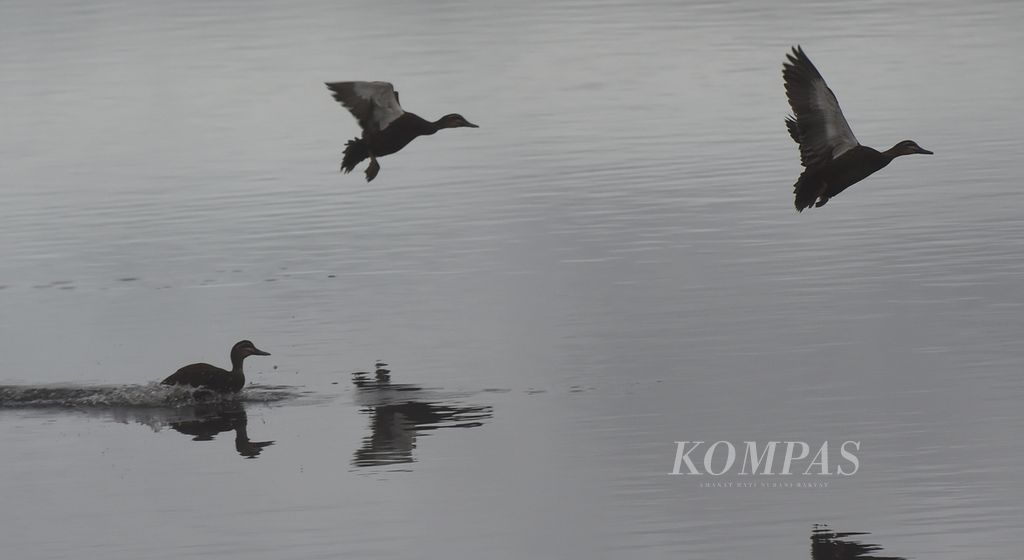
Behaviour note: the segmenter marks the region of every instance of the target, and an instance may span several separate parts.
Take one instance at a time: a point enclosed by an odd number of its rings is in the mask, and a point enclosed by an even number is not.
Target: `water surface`
[[[271,385],[297,397],[212,411],[186,407],[9,406],[1,408],[0,539],[16,558],[743,558],[807,558],[814,524],[872,535],[854,540],[884,545],[883,556],[997,559],[1018,551],[1022,493],[1020,427],[1024,213],[1020,58],[1024,7],[1014,2],[534,2],[338,3],[0,2],[0,182],[0,385],[26,387],[144,386],[193,361],[226,365],[229,346],[246,337],[274,355],[246,361],[251,393]],[[902,159],[818,209],[795,214],[790,193],[800,165],[785,128],[781,64],[788,47],[800,42],[834,89],[859,140],[880,149],[910,137],[937,154]],[[667,476],[678,440],[862,442],[860,471],[821,488],[704,489],[694,477]],[[388,158],[374,183],[337,172],[344,141],[356,135],[356,123],[326,94],[324,80],[392,80],[406,109],[431,119],[457,111],[482,128],[443,131]],[[416,387],[408,401],[396,390],[377,402],[351,376],[379,360],[390,363],[392,384]],[[236,448],[242,417],[249,442],[274,442],[247,455]]]

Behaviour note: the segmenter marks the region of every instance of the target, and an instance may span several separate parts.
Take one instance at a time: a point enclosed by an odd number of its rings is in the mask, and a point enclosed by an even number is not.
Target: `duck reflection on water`
[[[148,426],[156,433],[168,428],[190,436],[196,441],[211,441],[220,433],[233,431],[235,435],[235,449],[242,457],[255,458],[274,441],[251,441],[247,432],[248,419],[246,409],[248,403],[255,402],[264,404],[292,398],[294,394],[281,387],[264,387],[226,395],[206,390],[149,384],[145,385],[28,385],[22,386],[0,385],[0,409],[34,410],[54,414],[84,415],[103,418],[126,424],[135,423]]]
[[[864,536],[870,533],[856,532],[837,533],[833,531],[825,524],[813,526],[811,537],[811,560],[907,560],[903,557],[891,556],[878,556],[873,553],[883,550],[880,545],[863,543],[850,538]]]
[[[264,448],[273,445],[275,441],[250,441],[247,430],[248,420],[244,404],[240,401],[224,401],[226,402],[208,403],[195,406],[190,411],[193,417],[171,422],[168,427],[180,433],[193,436],[193,441],[212,441],[219,433],[235,431],[235,448],[238,454],[246,458],[255,458],[261,454]]]
[[[157,433],[167,428],[191,437],[194,442],[213,442],[220,433],[234,432],[235,451],[242,457],[249,459],[258,457],[265,447],[273,445],[275,441],[251,441],[248,432],[248,418],[245,401],[232,398],[210,400],[206,402],[200,401],[190,405],[171,407],[111,407],[104,410],[116,420],[123,423],[136,423],[149,426]],[[97,414],[105,409],[95,409]]]
[[[352,463],[355,467],[385,466],[412,463],[416,460],[413,454],[418,437],[430,431],[445,428],[470,428],[480,426],[493,416],[492,408],[488,406],[461,404],[459,395],[443,394],[412,384],[395,384],[391,382],[391,373],[384,362],[378,362],[374,372],[353,372],[353,382],[357,390],[357,400],[361,405],[360,411],[370,417],[370,434],[364,438],[362,447],[355,451]]]

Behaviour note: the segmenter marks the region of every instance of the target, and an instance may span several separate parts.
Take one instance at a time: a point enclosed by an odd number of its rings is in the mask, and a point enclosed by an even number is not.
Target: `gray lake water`
[[[1023,2],[709,2],[440,1],[436,2],[25,2],[0,0],[0,437],[0,537],[4,558],[191,558],[786,559],[861,554],[940,559],[1015,557],[1021,548],[1024,408],[1024,228]],[[789,46],[801,43],[836,93],[860,142],[882,149],[909,137],[936,154],[899,159],[821,208],[796,214],[791,192],[800,161],[785,128],[781,65]],[[406,109],[431,119],[457,111],[481,128],[440,131],[385,159],[375,182],[337,172],[344,141],[357,135],[357,122],[329,97],[323,81],[391,80]],[[835,464],[842,441],[860,441],[854,476],[671,476],[678,441],[829,441]],[[227,365],[228,348],[245,337],[273,355],[246,361],[250,386],[237,401],[206,403],[150,385],[190,361]]]

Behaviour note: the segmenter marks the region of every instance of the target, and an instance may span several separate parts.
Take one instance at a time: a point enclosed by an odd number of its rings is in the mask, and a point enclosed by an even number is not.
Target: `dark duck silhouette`
[[[334,98],[353,114],[363,131],[362,138],[356,138],[346,143],[341,169],[345,173],[352,171],[354,167],[366,158],[371,160],[365,172],[368,183],[376,177],[381,168],[376,158],[398,152],[416,137],[433,134],[441,129],[464,127],[479,128],[458,114],[448,114],[432,123],[412,113],[405,112],[400,105],[398,95],[390,82],[377,82],[355,81],[326,83]]]
[[[910,140],[903,140],[884,152],[862,145],[857,141],[842,112],[836,97],[802,49],[798,45],[787,57],[783,70],[786,93],[794,115],[786,118],[786,125],[791,136],[800,146],[801,163],[805,168],[794,186],[796,210],[800,211],[811,206],[820,207],[842,191],[888,165],[895,157],[912,154],[933,154]]]
[[[253,343],[247,340],[242,340],[233,346],[230,353],[232,365],[232,370],[228,371],[206,363],[197,363],[184,366],[162,381],[162,385],[182,385],[205,389],[221,393],[238,392],[245,386],[245,378],[243,372],[243,360],[250,355],[269,356],[270,354],[256,348]]]

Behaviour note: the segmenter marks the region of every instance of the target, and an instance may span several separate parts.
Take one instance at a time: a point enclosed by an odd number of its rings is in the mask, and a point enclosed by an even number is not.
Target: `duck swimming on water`
[[[345,173],[352,171],[354,167],[366,158],[371,160],[365,172],[368,183],[373,180],[381,169],[376,158],[397,152],[418,136],[431,135],[441,129],[463,127],[479,128],[458,114],[448,114],[433,122],[424,119],[415,114],[406,112],[400,107],[398,95],[390,82],[378,82],[355,81],[326,83],[334,98],[352,113],[363,130],[362,138],[356,138],[346,143],[341,169]]]
[[[242,340],[233,346],[230,353],[232,365],[232,370],[228,371],[206,363],[194,363],[181,368],[161,382],[164,385],[180,385],[206,389],[217,392],[226,393],[239,391],[244,387],[245,381],[242,364],[245,358],[251,355],[267,356],[271,355],[255,347],[253,343],[247,340]]]
[[[912,154],[934,154],[910,140],[904,140],[883,152],[861,145],[854,136],[841,110],[836,97],[802,49],[798,45],[788,56],[782,70],[788,99],[795,116],[785,119],[790,136],[800,145],[801,162],[805,169],[794,185],[796,210],[800,211],[811,206],[820,207],[842,191],[888,165],[895,157]]]

